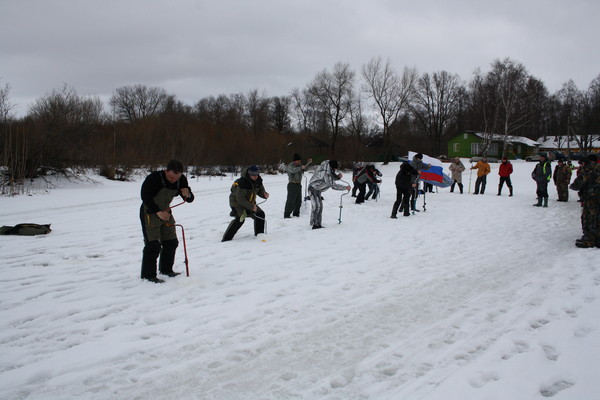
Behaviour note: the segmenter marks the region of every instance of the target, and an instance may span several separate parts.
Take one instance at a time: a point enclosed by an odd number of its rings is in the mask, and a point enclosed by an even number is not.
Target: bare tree
[[[290,118],[292,99],[288,96],[284,96],[280,97],[273,97],[270,102],[269,119],[271,128],[280,134],[289,132],[291,129],[291,118]]]
[[[247,108],[247,115],[248,125],[252,133],[256,136],[260,133],[265,131],[268,126],[269,110],[270,100],[263,94],[259,94],[257,90],[253,90],[248,93],[246,102]]]
[[[291,96],[293,100],[294,111],[298,132],[306,134],[315,133],[318,127],[316,114],[317,113],[315,104],[316,100],[309,92],[307,88],[301,91],[297,88],[292,90]]]
[[[30,107],[29,116],[35,121],[37,137],[30,142],[32,150],[32,163],[50,168],[65,174],[69,173],[68,168],[87,165],[95,155],[93,143],[93,130],[100,127],[103,121],[103,106],[101,101],[98,97],[87,98],[79,96],[73,88],[65,84],[61,90],[54,90],[49,94],[39,99]]]
[[[16,176],[25,175],[20,171],[24,166],[24,160],[18,155],[22,155],[22,150],[27,150],[20,147],[24,145],[24,141],[15,134],[11,128],[11,122],[14,117],[12,110],[14,106],[10,101],[10,87],[7,83],[4,88],[0,88],[0,143],[2,143],[2,148],[0,152],[1,159],[1,166],[5,166],[7,170],[0,174],[0,189],[2,194],[7,193],[7,187],[12,186]]]
[[[418,81],[416,87],[413,105],[413,112],[418,122],[423,128],[426,134],[430,139],[432,143],[432,151],[436,154],[440,154],[441,147],[443,138],[446,134],[448,129],[455,120],[459,111],[460,101],[464,86],[458,75],[449,73],[445,71],[432,73],[432,75],[425,73]]]
[[[587,128],[589,132],[594,134],[596,140],[600,140],[600,73],[590,84],[586,95],[589,106],[587,116]]]
[[[125,121],[132,122],[150,116],[158,114],[163,111],[168,101],[168,97],[167,93],[164,89],[156,87],[149,87],[139,84],[134,86],[127,86],[116,89],[109,101],[111,107],[116,118]]]
[[[390,161],[392,157],[392,143],[390,131],[390,126],[396,122],[401,118],[402,114],[408,107],[414,88],[417,77],[417,69],[405,67],[402,76],[398,75],[392,67],[389,60],[384,65],[380,57],[373,59],[366,65],[362,69],[362,75],[365,82],[363,89],[374,102],[374,107],[378,112],[383,129],[384,147],[384,162],[386,163]]]
[[[509,142],[508,137],[511,133],[527,124],[530,116],[527,110],[519,107],[522,103],[522,99],[526,97],[526,85],[528,81],[529,75],[525,67],[520,63],[505,57],[504,61],[496,60],[492,65],[492,69],[487,75],[488,84],[496,88],[496,92],[497,96],[496,100],[500,113],[501,133],[503,136],[503,145],[502,156],[505,156]]]
[[[320,108],[326,117],[329,124],[331,137],[330,148],[331,156],[335,158],[336,150],[336,142],[342,126],[342,122],[346,117],[350,110],[355,74],[351,69],[349,64],[338,62],[335,65],[331,73],[325,70],[318,74],[315,78],[309,85],[309,93],[317,99],[321,107]]]
[[[0,88],[0,124],[5,124],[9,122],[14,119],[14,115],[12,111],[15,106],[10,100],[9,94],[10,94],[10,84],[5,84],[4,88]]]

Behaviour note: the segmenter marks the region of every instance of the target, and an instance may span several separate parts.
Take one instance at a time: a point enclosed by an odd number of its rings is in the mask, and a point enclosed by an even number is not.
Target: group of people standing
[[[141,271],[141,278],[156,283],[165,281],[157,277],[157,262],[160,274],[170,277],[180,275],[172,269],[178,243],[171,203],[176,196],[180,196],[183,202],[191,203],[195,198],[185,176],[182,163],[171,159],[165,170],[152,172],[144,181],[141,188],[140,218],[144,242]],[[581,219],[583,236],[575,242],[577,248],[600,247],[600,166],[596,155],[591,155],[581,160],[576,179],[570,186],[572,167],[564,160],[559,160],[553,174],[547,155],[541,152],[540,159],[531,174],[536,183],[537,207],[548,207],[548,183],[553,179],[557,189],[558,201],[568,201],[568,189],[577,191],[582,205]],[[228,241],[232,239],[248,217],[253,219],[255,236],[265,232],[265,212],[257,205],[257,198],[269,199],[269,193],[265,190],[258,166],[250,166],[242,170],[239,178],[232,184],[229,195],[230,215],[233,219],[229,224],[221,241]],[[345,182],[341,183],[342,174],[337,171],[339,166],[337,160],[325,160],[315,170],[307,188],[311,204],[310,224],[313,229],[322,229],[323,193],[327,189],[350,192],[351,186]],[[407,217],[415,210],[420,171],[431,166],[422,162],[423,154],[417,153],[411,161],[402,163],[396,176],[396,200],[393,205],[391,218],[396,219],[398,211]],[[294,154],[292,162],[287,165],[288,182],[284,218],[299,217],[302,200],[302,179],[305,170],[312,160],[303,165],[300,155]],[[359,193],[355,202],[361,204],[369,194],[365,194],[367,182],[377,185],[380,181],[381,173],[372,165],[366,165],[353,177]],[[509,196],[513,196],[513,188],[510,177],[513,171],[512,164],[504,157],[499,168],[498,196],[500,196],[505,183],[509,190]],[[478,171],[474,194],[484,194],[487,177],[491,169],[485,157],[470,169]],[[463,192],[462,174],[465,170],[464,164],[456,157],[449,167],[452,174],[451,193],[457,184],[462,195]]]
[[[486,157],[484,157],[474,165],[470,167],[470,170],[477,170],[477,174],[474,193],[476,195],[485,193],[487,182],[487,176],[492,171]],[[513,196],[513,188],[510,175],[513,173],[513,167],[507,157],[504,157],[501,162],[498,173],[499,177],[498,191],[497,195],[501,196],[503,187],[505,183],[509,190],[509,197]],[[461,194],[464,194],[464,187],[462,181],[462,174],[466,169],[461,160],[457,157],[452,162],[449,167],[451,174],[452,182],[450,192],[454,192],[455,187],[457,184]]]

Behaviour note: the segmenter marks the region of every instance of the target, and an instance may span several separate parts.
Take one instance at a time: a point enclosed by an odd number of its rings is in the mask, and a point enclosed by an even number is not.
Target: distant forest
[[[109,178],[124,179],[133,168],[162,166],[171,158],[178,158],[187,166],[228,166],[254,164],[271,165],[290,161],[294,152],[318,161],[333,157],[344,163],[355,161],[389,161],[412,150],[436,156],[447,153],[447,140],[466,130],[528,137],[535,140],[544,136],[575,136],[581,138],[598,138],[600,131],[600,74],[584,89],[578,89],[572,80],[566,81],[557,93],[550,94],[543,82],[530,74],[524,65],[509,58],[492,61],[489,72],[476,71],[468,82],[457,75],[444,71],[420,74],[407,66],[398,71],[389,61],[374,58],[357,72],[342,61],[316,74],[304,88],[295,88],[287,96],[269,97],[257,90],[243,93],[205,97],[194,104],[185,104],[161,88],[139,84],[115,89],[107,105],[97,97],[81,96],[67,84],[37,99],[24,117],[14,117],[9,82],[0,88],[0,151],[1,186],[5,188],[23,180],[50,173],[75,174],[93,167]]]

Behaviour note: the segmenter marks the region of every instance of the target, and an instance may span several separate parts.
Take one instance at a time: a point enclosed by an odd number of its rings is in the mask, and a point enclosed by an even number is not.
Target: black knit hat
[[[336,160],[331,160],[329,161],[329,165],[330,165],[332,169],[337,169],[338,167],[338,161]]]
[[[414,157],[418,159],[422,159],[421,160],[423,159],[423,154],[421,153],[417,153]]]
[[[248,175],[251,176],[258,176],[259,174],[259,168],[255,165],[248,167]]]
[[[297,153],[294,153],[293,157],[293,161],[302,160],[301,156]]]

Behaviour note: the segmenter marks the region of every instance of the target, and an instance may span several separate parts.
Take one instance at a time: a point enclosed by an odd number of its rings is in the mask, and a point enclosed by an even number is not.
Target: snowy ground
[[[53,233],[37,237],[0,236],[0,399],[342,399],[597,399],[600,386],[596,369],[600,352],[600,249],[578,249],[573,241],[581,236],[579,204],[573,191],[569,203],[559,203],[553,186],[548,209],[533,207],[536,186],[529,176],[534,164],[516,160],[513,178],[515,197],[496,196],[498,164],[493,164],[486,195],[468,195],[469,171],[464,172],[465,195],[442,189],[426,197],[426,212],[395,220],[388,218],[395,196],[394,179],[399,164],[383,166],[382,198],[357,206],[349,195],[343,197],[342,224],[338,224],[340,192],[326,191],[323,230],[312,231],[308,225],[309,203],[299,219],[283,220],[287,176],[264,176],[270,199],[262,205],[267,215],[267,234],[254,237],[248,221],[230,243],[219,242],[230,219],[227,200],[232,177],[190,179],[197,201],[174,209],[175,218],[185,227],[191,277],[178,276],[159,286],[139,279],[142,241],[138,218],[140,180],[133,182],[68,183],[43,195],[0,198],[0,226],[25,222],[52,223]],[[175,270],[184,271],[183,249],[180,245]]]

